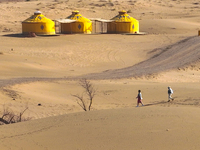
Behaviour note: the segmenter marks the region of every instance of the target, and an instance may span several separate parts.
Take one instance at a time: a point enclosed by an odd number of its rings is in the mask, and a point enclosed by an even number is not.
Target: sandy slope
[[[54,1],[40,0],[27,2],[1,2],[0,7],[0,72],[0,102],[2,109],[7,107],[18,113],[28,107],[24,117],[31,117],[32,121],[9,125],[0,126],[0,149],[4,150],[11,149],[68,149],[72,150],[77,149],[86,150],[91,149],[131,149],[146,149],[150,150],[171,149],[189,149],[194,150],[199,148],[199,95],[200,67],[199,38],[197,32],[200,27],[199,1],[181,0],[174,1],[148,0],[124,1],[71,0],[67,1],[60,0]],[[35,10],[41,10],[45,16],[52,19],[65,18],[75,9],[79,10],[82,15],[91,18],[100,18],[109,19],[117,15],[119,10],[125,9],[130,12],[129,14],[140,21],[140,30],[149,34],[141,36],[108,34],[82,35],[39,36],[35,38],[25,38],[19,35],[21,31],[21,22],[32,15]],[[78,83],[79,78],[85,78],[96,79],[91,81],[97,89],[91,112],[84,112],[71,94],[82,94],[83,90]],[[137,91],[141,89],[146,107],[140,108],[135,108]],[[175,101],[167,104],[167,89],[169,85],[173,88]]]
[[[166,150],[170,149],[174,150],[181,149],[185,150],[190,149],[196,150],[199,149],[199,140],[198,136],[200,131],[199,126],[199,108],[181,108],[145,107],[140,109],[136,108],[126,109],[121,109],[97,111],[82,113],[71,114],[57,117],[53,117],[16,124],[10,126],[2,126],[0,129],[1,133],[0,137],[2,149],[30,149],[28,150],[43,149],[53,150],[56,149],[66,149],[75,150],[73,149],[91,150],[114,149],[119,150],[124,149],[128,150],[135,149],[140,149],[157,150],[162,149]]]

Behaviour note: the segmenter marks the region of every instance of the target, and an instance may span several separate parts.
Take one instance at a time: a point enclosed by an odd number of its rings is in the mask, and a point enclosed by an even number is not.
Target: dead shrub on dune
[[[28,107],[27,106],[24,110],[17,114],[12,111],[11,109],[7,108],[4,106],[3,110],[2,115],[0,118],[0,125],[6,124],[10,124],[24,121],[30,120],[30,118],[24,118],[23,115],[24,114],[27,109],[28,111]]]
[[[74,95],[71,96],[75,96],[73,97],[77,98],[77,102],[81,107],[84,111],[89,111],[91,110],[92,102],[93,104],[93,99],[96,94],[96,89],[92,83],[86,79],[82,79],[81,81],[80,79],[79,85],[83,87],[84,91],[81,95],[78,94]],[[84,95],[88,96],[87,97],[87,102],[84,98]],[[88,101],[89,99],[89,103],[88,105]]]

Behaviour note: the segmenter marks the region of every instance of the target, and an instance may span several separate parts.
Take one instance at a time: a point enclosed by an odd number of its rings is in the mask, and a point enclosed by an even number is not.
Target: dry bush
[[[79,85],[83,87],[84,88],[84,92],[80,95],[79,94],[73,95],[71,95],[77,98],[77,102],[81,107],[84,111],[91,110],[92,102],[93,104],[93,99],[96,94],[96,89],[92,83],[86,79],[82,79],[81,81],[80,79]],[[87,102],[84,98],[84,94],[85,95],[87,96],[87,100],[90,100],[89,101],[89,104],[88,103],[88,101]],[[86,106],[88,105],[88,107]]]
[[[28,111],[28,107],[27,107],[22,111],[18,114],[15,113],[10,109],[4,106],[3,109],[2,116],[0,118],[0,125],[5,124],[9,124],[25,121],[30,120],[30,118],[24,118],[23,115],[24,114],[27,109]]]

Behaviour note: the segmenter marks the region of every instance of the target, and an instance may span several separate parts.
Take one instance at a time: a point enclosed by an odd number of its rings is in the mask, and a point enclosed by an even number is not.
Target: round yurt
[[[126,11],[122,10],[123,11],[119,11],[119,14],[110,20],[112,20],[112,21],[107,23],[107,33],[139,33],[139,21],[135,19],[134,18],[129,16]]]
[[[71,15],[65,19],[75,20],[73,22],[69,21],[71,22],[65,22],[61,23],[61,33],[66,33],[70,34],[75,33],[82,33],[91,34],[92,30],[92,21],[84,17],[80,14],[79,15],[79,11],[75,10],[77,11],[73,11]]]
[[[34,12],[34,15],[33,15],[27,19],[22,22],[22,33],[25,34],[35,33],[37,35],[50,35],[55,34],[55,25],[54,21],[51,20],[47,18],[43,15],[42,14],[40,11],[38,11]]]

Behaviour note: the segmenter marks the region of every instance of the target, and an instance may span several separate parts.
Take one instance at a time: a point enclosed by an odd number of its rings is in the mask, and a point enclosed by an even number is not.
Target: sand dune
[[[199,150],[199,105],[200,57],[198,32],[200,25],[199,1],[185,0],[168,0],[164,1],[158,0],[115,1],[99,0],[62,0],[14,1],[0,0],[0,72],[0,105],[0,113],[6,107],[16,113],[20,113],[25,107],[29,108],[23,116],[29,118],[33,120],[14,124],[0,126],[0,146],[0,150],[19,149],[32,149],[43,150],[68,149],[73,150],[78,149],[85,150],[102,149],[106,150],[110,149],[121,150],[143,149],[148,150],[172,149]],[[21,32],[21,22],[31,16],[36,10],[40,10],[47,17],[51,19],[67,18],[73,10],[79,10],[82,15],[88,18],[97,18],[110,19],[117,15],[119,10],[127,10],[129,15],[139,20],[140,24],[140,31],[148,34],[144,35],[106,34],[77,35],[39,36],[32,38],[22,37]],[[97,89],[91,112],[84,112],[77,103],[77,99],[71,94],[82,94],[83,90],[79,84],[79,78],[88,78]],[[142,90],[144,107],[136,108],[136,97],[138,89]],[[171,86],[174,91],[174,102],[167,103],[167,86]]]
[[[147,149],[151,150],[156,149],[162,149],[166,150],[170,149],[174,150],[179,149],[199,149],[199,137],[198,139],[199,129],[199,108],[192,108],[192,112],[190,108],[173,108],[151,107],[147,107],[139,109],[137,108],[97,111],[85,113],[79,113],[56,117],[52,117],[41,120],[37,120],[11,125],[13,127],[3,126],[0,128],[1,132],[0,139],[2,141],[1,148],[6,149],[38,149],[47,149],[51,150],[59,148],[60,149],[83,149],[87,149],[91,150],[95,149],[99,150],[104,149],[114,149],[118,150],[125,149],[129,150],[134,149]]]

